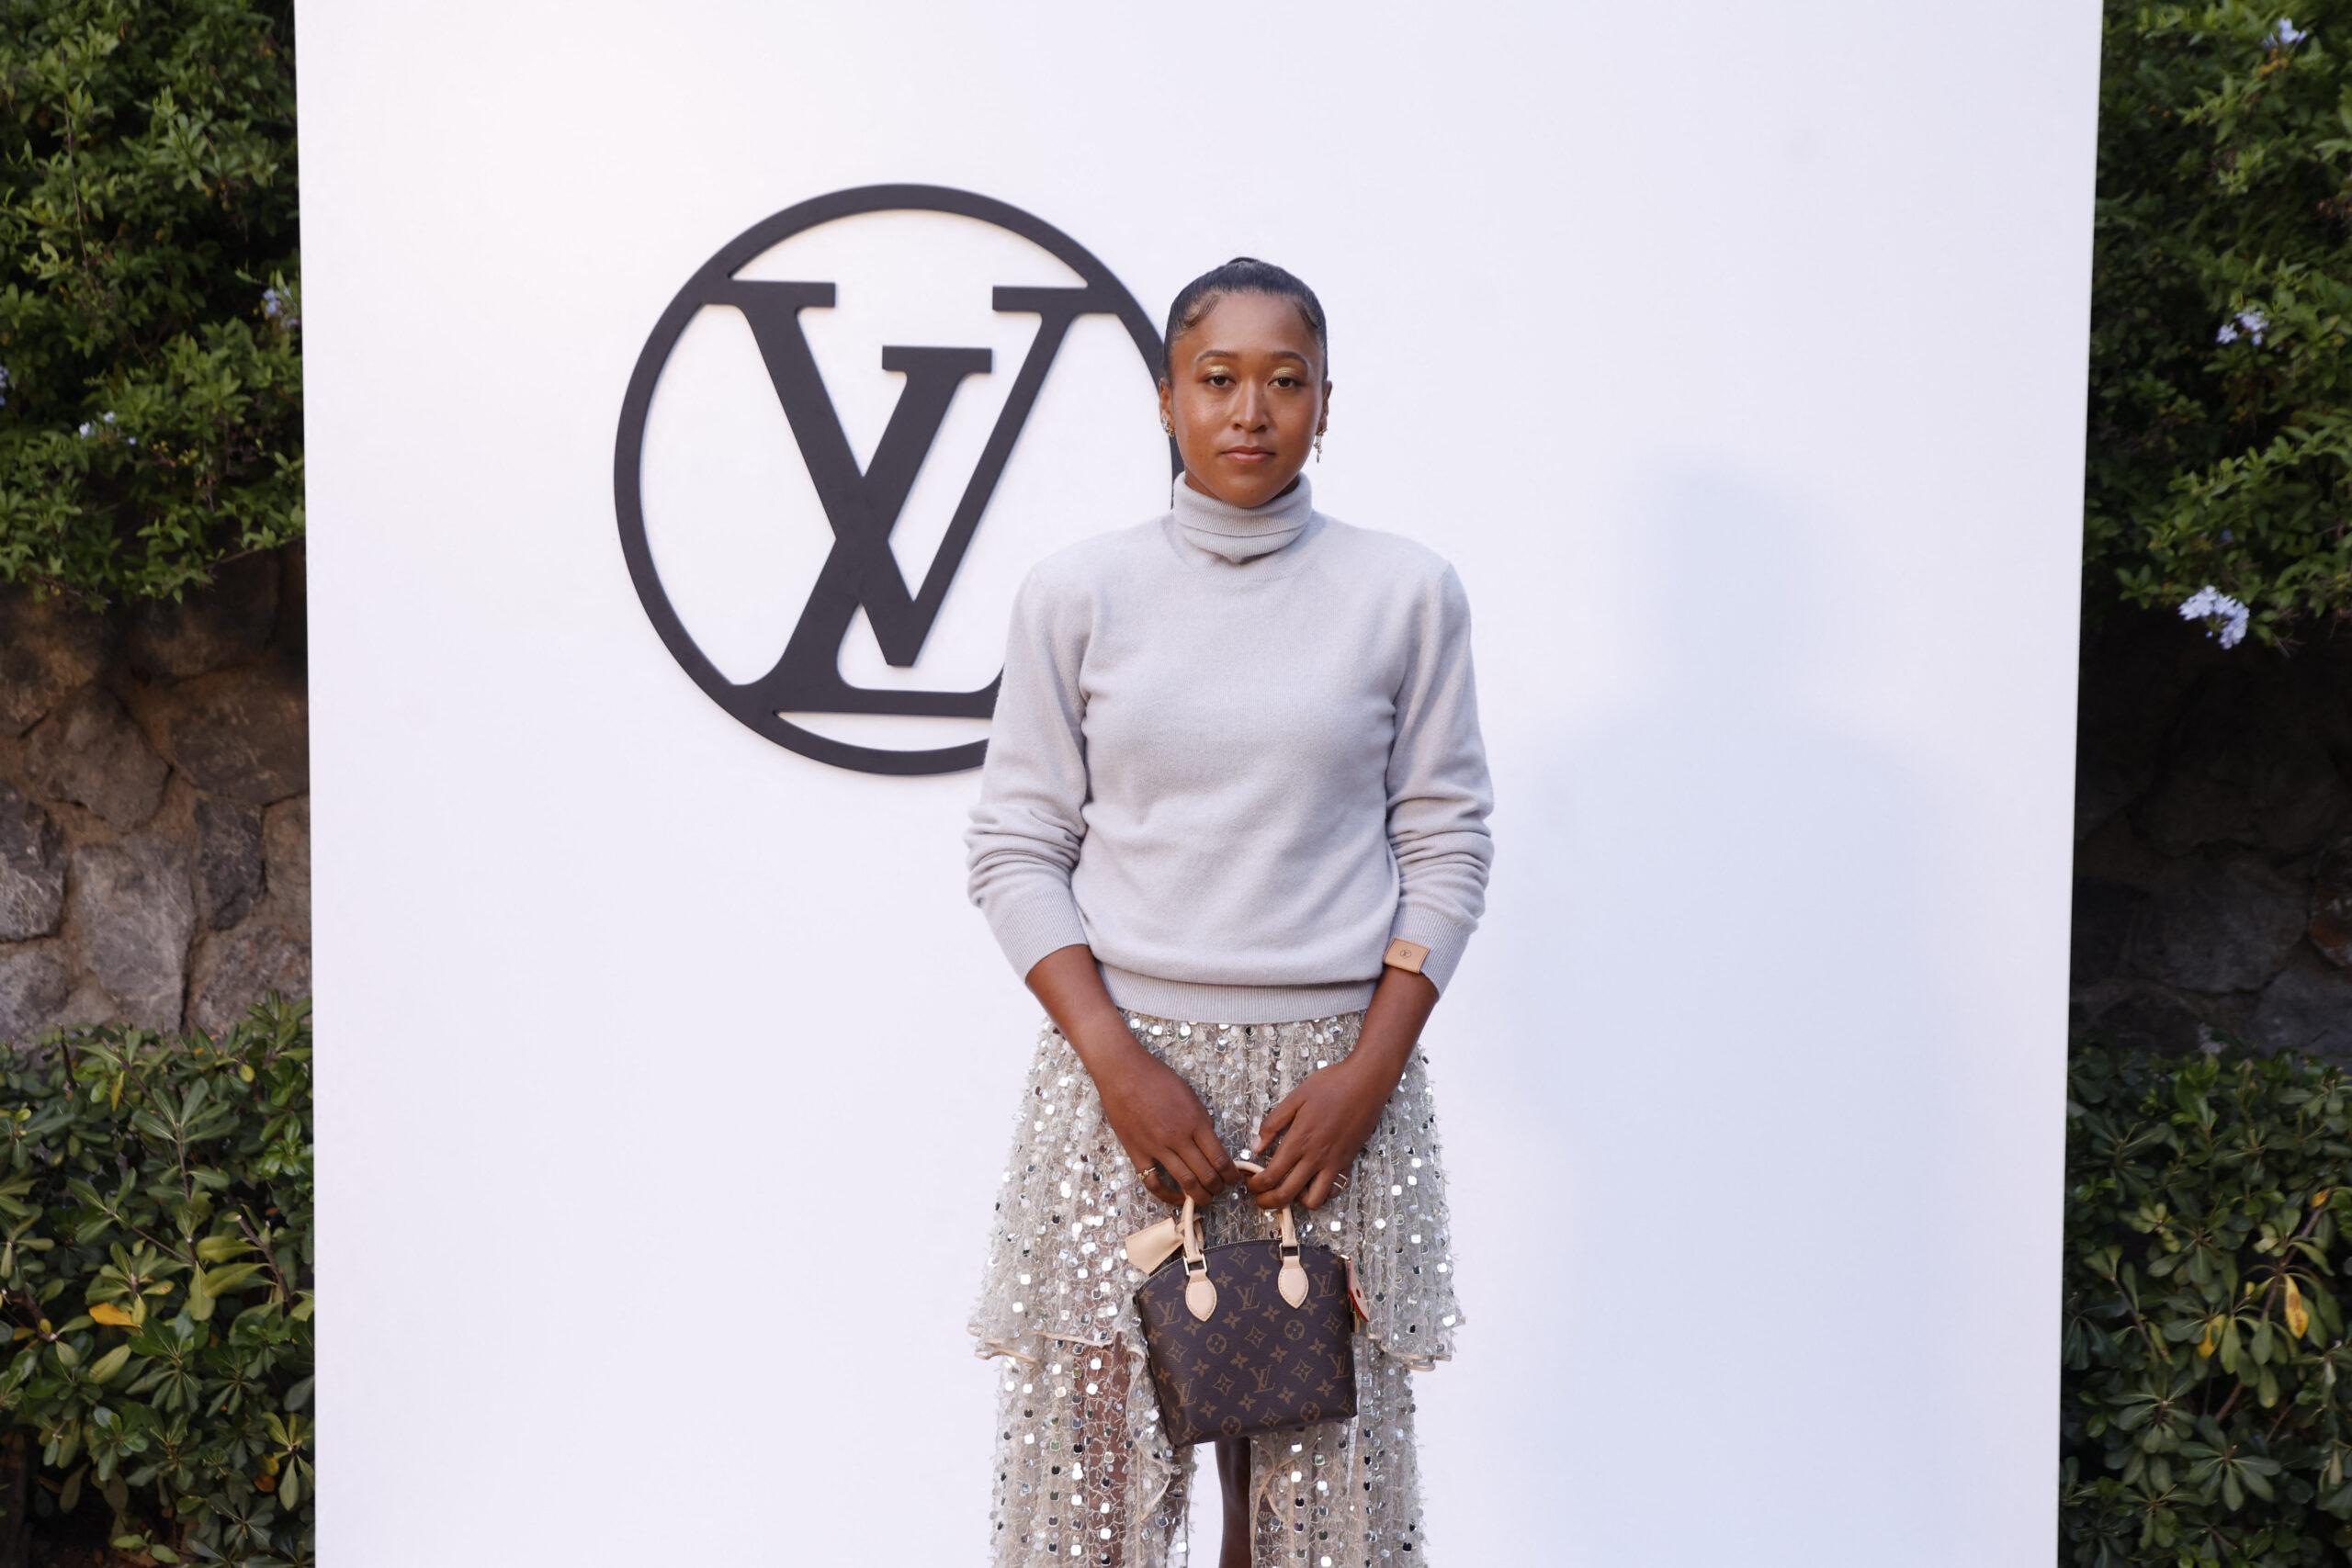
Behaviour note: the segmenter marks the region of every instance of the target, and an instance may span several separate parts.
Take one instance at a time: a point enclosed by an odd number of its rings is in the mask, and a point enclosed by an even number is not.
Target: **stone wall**
[[[2269,653],[2249,641],[2227,649],[2177,615],[2127,615],[2085,646],[2080,691],[2072,990],[2074,1021],[2097,1024],[2129,1044],[2175,1051],[2208,1043],[2218,1030],[2267,1050],[2292,1047],[2352,1059],[2352,635],[2316,637],[2290,654]]]
[[[169,603],[87,615],[0,586],[0,1040],[26,1040],[49,1024],[116,1021],[222,1031],[266,989],[307,996],[310,977],[306,656],[302,544],[224,564],[216,584]],[[2079,698],[2071,1014],[2133,1045],[2185,1050],[2223,1031],[2267,1048],[2296,1046],[2352,1060],[2352,635],[2279,655],[2247,643],[2228,650],[2176,615],[2119,615],[2084,647]]]
[[[123,1021],[161,1029],[226,1030],[268,988],[299,997],[310,993],[308,747],[303,550],[300,542],[224,563],[214,584],[169,601],[93,614],[0,584],[0,1041],[28,1041],[49,1024]]]

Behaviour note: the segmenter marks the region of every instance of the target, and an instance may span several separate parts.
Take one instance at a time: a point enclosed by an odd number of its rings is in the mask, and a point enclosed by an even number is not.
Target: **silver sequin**
[[[1124,1236],[1171,1211],[1145,1189],[1105,1120],[1091,1076],[1049,1019],[1042,1022],[1012,1130],[978,1291],[967,1323],[978,1356],[1005,1358],[998,1392],[989,1563],[995,1568],[1082,1564],[1096,1568],[1160,1568],[1194,1560],[1186,1532],[1190,1491],[1204,1469],[1216,1484],[1213,1446],[1178,1447],[1163,1439],[1131,1293],[1142,1280],[1123,1253]],[[1352,1169],[1351,1187],[1315,1210],[1293,1207],[1300,1235],[1353,1256],[1370,1321],[1356,1341],[1359,1411],[1355,1419],[1252,1438],[1253,1568],[1393,1568],[1425,1563],[1410,1374],[1451,1358],[1464,1313],[1454,1295],[1445,1184],[1423,1042],[1416,1050]],[[1311,1071],[1351,1050],[1365,1015],[1361,1010],[1320,1019],[1248,1026],[1125,1014],[1136,1038],[1196,1089],[1228,1152],[1249,1157],[1263,1114]],[[1229,1190],[1203,1213],[1210,1244],[1271,1234],[1272,1219],[1246,1192]]]

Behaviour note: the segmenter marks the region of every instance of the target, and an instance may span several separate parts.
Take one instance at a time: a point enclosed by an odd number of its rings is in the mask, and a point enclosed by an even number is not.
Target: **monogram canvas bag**
[[[1193,1201],[1188,1194],[1180,1213],[1126,1236],[1129,1261],[1150,1276],[1134,1293],[1164,1430],[1171,1443],[1184,1445],[1354,1417],[1357,1404],[1352,1334],[1364,1319],[1351,1259],[1320,1244],[1300,1245],[1289,1203],[1273,1212],[1274,1235],[1207,1247]],[[1237,1156],[1235,1163],[1254,1172],[1263,1166]]]

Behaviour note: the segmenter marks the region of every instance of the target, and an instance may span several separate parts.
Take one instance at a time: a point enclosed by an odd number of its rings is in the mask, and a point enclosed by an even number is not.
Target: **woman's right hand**
[[[1203,1205],[1244,1177],[1216,1137],[1211,1119],[1192,1086],[1144,1045],[1105,988],[1090,946],[1074,942],[1049,952],[1032,965],[1025,981],[1092,1077],[1113,1132],[1143,1177],[1148,1191],[1174,1206],[1187,1194]]]
[[[1107,1120],[1124,1149],[1140,1170],[1148,1190],[1172,1206],[1187,1194],[1204,1205],[1244,1176],[1216,1136],[1211,1119],[1194,1089],[1181,1075],[1138,1044],[1134,1052],[1118,1055],[1093,1075]]]

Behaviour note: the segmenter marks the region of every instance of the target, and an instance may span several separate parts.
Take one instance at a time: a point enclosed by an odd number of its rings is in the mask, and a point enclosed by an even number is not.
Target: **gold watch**
[[[1423,964],[1430,951],[1429,946],[1399,937],[1393,938],[1383,956],[1383,964],[1419,974],[1423,973]]]

